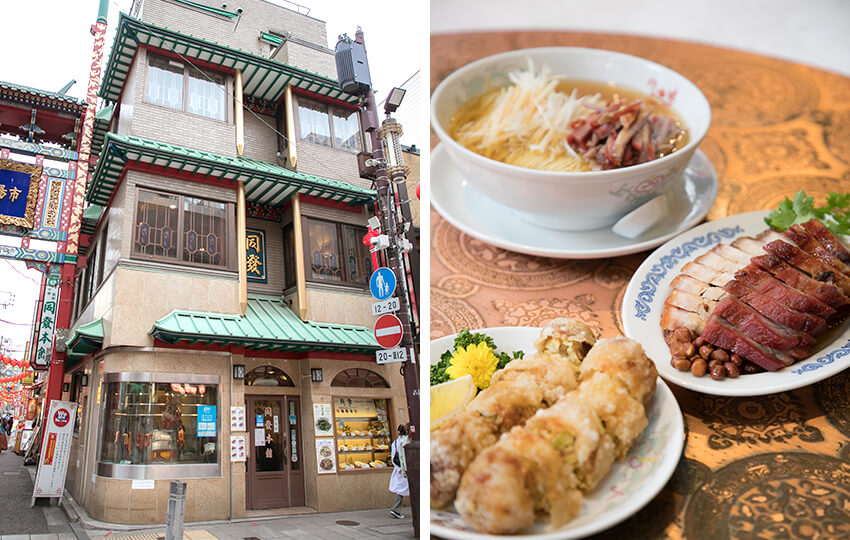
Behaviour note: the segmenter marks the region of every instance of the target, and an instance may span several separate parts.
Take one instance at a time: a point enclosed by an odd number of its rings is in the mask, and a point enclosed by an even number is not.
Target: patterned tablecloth
[[[728,398],[707,396],[672,386],[685,416],[687,438],[684,454],[670,483],[640,513],[599,537],[608,538],[850,538],[850,375],[844,373],[800,390],[753,398]],[[506,32],[431,36],[431,89],[454,70],[476,59],[505,51],[538,46],[585,46],[625,52],[659,62],[683,74],[700,87],[712,106],[712,126],[700,147],[714,165],[719,178],[719,195],[708,215],[709,221],[749,211],[775,208],[784,197],[802,188],[821,204],[828,191],[850,191],[850,78],[799,64],[723,48],[652,38],[602,34],[549,32]],[[431,210],[431,338],[435,338],[467,328],[494,326],[540,326],[555,316],[569,316],[587,322],[604,338],[622,334],[621,304],[628,281],[649,252],[609,259],[565,261],[532,257],[505,251],[462,234]],[[432,147],[439,142],[432,133]]]

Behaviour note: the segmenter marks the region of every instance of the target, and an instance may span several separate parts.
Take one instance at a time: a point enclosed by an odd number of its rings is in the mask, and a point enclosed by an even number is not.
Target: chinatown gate
[[[0,81],[0,257],[22,261],[42,274],[38,303],[35,307],[32,339],[25,359],[33,370],[45,372],[42,409],[46,415],[51,399],[61,399],[67,341],[69,333],[74,278],[78,267],[85,264],[85,247],[87,240],[84,208],[86,187],[90,174],[92,136],[95,126],[96,97],[106,28],[106,0],[101,0],[97,22],[93,25],[94,49],[85,102],[64,94],[71,84],[56,93]]]

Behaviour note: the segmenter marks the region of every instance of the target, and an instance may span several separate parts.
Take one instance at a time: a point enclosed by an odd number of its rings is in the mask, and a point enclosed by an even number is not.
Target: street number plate
[[[398,347],[400,348],[388,349],[383,349],[376,352],[376,360],[378,364],[381,364],[397,362],[405,362],[407,359],[407,353],[405,348]]]
[[[398,311],[400,308],[400,302],[397,297],[393,297],[383,301],[374,303],[372,305],[372,314],[377,316]]]

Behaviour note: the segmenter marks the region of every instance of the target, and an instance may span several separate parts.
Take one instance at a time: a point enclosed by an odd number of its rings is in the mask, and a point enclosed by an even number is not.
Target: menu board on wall
[[[235,435],[230,437],[231,441],[231,462],[246,462],[246,435]]]
[[[245,406],[231,406],[231,431],[237,432],[240,431],[246,431],[245,416]]]
[[[336,473],[336,465],[334,449],[334,439],[315,439],[316,446],[317,466],[318,474],[331,474]]]
[[[315,436],[320,437],[328,437],[333,436],[333,429],[331,404],[327,403],[313,403],[313,416],[315,428]]]

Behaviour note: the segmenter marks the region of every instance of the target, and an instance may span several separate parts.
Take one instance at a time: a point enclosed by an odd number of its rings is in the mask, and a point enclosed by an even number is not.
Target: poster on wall
[[[245,416],[246,412],[244,406],[232,406],[231,409],[231,431],[246,431]]]
[[[50,404],[41,449],[33,494],[33,499],[41,497],[62,497],[64,490],[64,485],[69,457],[77,407],[77,403],[54,400]]]
[[[336,473],[336,464],[334,450],[334,439],[318,439],[315,441],[316,445],[317,464],[318,474],[331,474]]]
[[[196,433],[198,437],[216,437],[216,416],[217,406],[213,405],[197,405],[197,431]]]
[[[326,437],[333,436],[333,429],[331,404],[327,403],[313,403],[313,415],[315,427],[315,436],[320,437]]]
[[[230,445],[231,449],[230,453],[231,457],[231,462],[246,462],[246,435],[235,435],[230,437]]]

